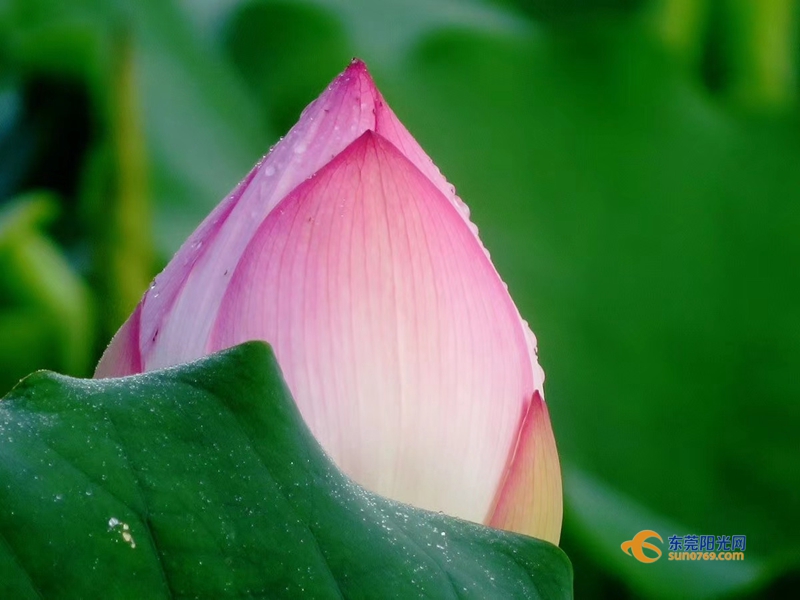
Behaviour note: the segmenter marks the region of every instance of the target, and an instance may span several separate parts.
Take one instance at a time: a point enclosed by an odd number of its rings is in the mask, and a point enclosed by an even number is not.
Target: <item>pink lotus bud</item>
[[[371,491],[416,506],[558,542],[562,515],[561,478],[557,453],[543,393],[543,373],[537,361],[536,340],[521,317],[470,222],[466,206],[383,100],[363,63],[355,60],[302,115],[299,122],[195,231],[156,280],[111,343],[97,368],[96,377],[121,376],[176,365],[255,338],[270,343],[305,421],[325,450],[344,472]]]

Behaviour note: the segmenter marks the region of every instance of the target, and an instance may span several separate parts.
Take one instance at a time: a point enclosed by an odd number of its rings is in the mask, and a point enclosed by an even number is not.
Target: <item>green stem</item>
[[[730,37],[726,46],[729,53],[730,75],[729,91],[733,99],[746,107],[764,110],[781,109],[790,105],[796,97],[795,64],[796,56],[796,0],[724,0],[722,6]]]
[[[151,218],[148,196],[146,153],[136,82],[132,43],[124,43],[120,59],[120,67],[116,74],[115,89],[116,99],[112,131],[118,177],[118,189],[117,210],[115,214],[117,237],[113,268],[118,277],[119,307],[125,318],[130,314],[152,278],[151,270],[153,265],[152,242],[150,234]]]
[[[657,33],[667,46],[689,66],[694,67],[698,65],[702,56],[706,28],[710,12],[710,0],[655,0],[651,12],[651,18]]]
[[[144,136],[136,82],[134,52],[130,37],[123,34],[115,48],[114,59],[111,63],[105,92],[98,93],[96,101],[104,107],[106,139],[97,146],[87,169],[84,193],[91,210],[91,219],[98,241],[95,252],[98,281],[102,298],[104,333],[111,334],[127,319],[152,278],[154,261],[152,244],[147,161]]]

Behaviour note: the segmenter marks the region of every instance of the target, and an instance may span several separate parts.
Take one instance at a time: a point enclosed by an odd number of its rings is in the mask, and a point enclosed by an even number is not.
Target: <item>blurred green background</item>
[[[513,296],[539,337],[550,408],[564,466],[566,515],[562,545],[574,562],[576,597],[639,598],[796,597],[800,578],[800,242],[799,6],[792,0],[279,0],[0,0],[0,396],[27,373],[40,367],[88,377],[100,352],[172,252],[353,56],[364,58],[391,106],[472,208],[474,220]],[[670,534],[748,535],[745,562],[639,564],[619,548],[642,528]]]

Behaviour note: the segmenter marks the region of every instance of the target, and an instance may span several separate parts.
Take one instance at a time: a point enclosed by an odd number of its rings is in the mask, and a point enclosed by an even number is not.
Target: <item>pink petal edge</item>
[[[140,302],[131,315],[114,336],[107,350],[103,355],[97,366],[94,374],[94,378],[107,378],[128,376],[142,372],[141,357],[138,340],[139,334],[141,307]]]
[[[558,544],[563,516],[562,481],[558,454],[546,403],[536,392],[520,427],[517,443],[506,471],[506,477],[498,491],[494,504],[485,521],[491,527],[518,532]]]

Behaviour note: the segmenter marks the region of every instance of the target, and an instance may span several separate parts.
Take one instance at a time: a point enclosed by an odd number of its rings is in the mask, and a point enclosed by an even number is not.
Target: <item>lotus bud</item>
[[[373,492],[417,506],[558,543],[562,514],[561,474],[543,389],[544,374],[538,363],[535,337],[522,319],[470,221],[467,208],[383,99],[363,63],[356,60],[304,111],[294,127],[200,225],[157,278],[113,340],[97,367],[96,377],[122,376],[177,365],[255,338],[270,343],[300,411],[317,440],[344,473]]]

